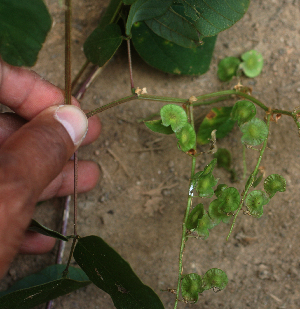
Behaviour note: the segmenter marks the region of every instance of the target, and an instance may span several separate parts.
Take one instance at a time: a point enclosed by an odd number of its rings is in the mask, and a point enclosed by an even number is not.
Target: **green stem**
[[[247,174],[247,170],[246,157],[246,147],[243,143],[243,178],[244,180]]]
[[[195,172],[196,162],[196,156],[192,156],[192,160],[191,173],[189,185],[189,191],[186,210],[185,213],[184,220],[182,228],[182,233],[180,250],[179,257],[179,264],[178,279],[176,293],[176,298],[174,306],[174,309],[176,309],[178,304],[180,291],[182,277],[183,267],[183,255],[185,246],[187,239],[187,230],[186,225],[190,211],[193,195],[192,197],[191,190],[192,180],[194,176]],[[189,102],[188,107],[189,116],[191,123],[194,129],[193,105],[193,104]],[[196,149],[196,144],[195,142],[194,149]]]
[[[183,266],[183,256],[186,240],[187,242],[187,237],[186,233],[187,231],[186,224],[190,211],[192,199],[192,195],[189,194],[185,213],[184,220],[182,227],[182,233],[180,250],[179,257],[179,266],[178,279],[176,293],[176,298],[174,306],[174,309],[176,309],[178,304],[179,298],[180,289],[182,277]],[[192,155],[192,161],[191,174],[189,186],[189,190],[190,190],[192,179],[194,175],[195,171],[196,163],[196,157]]]
[[[144,100],[158,101],[163,102],[168,102],[177,103],[186,104],[190,101],[187,99],[177,98],[173,97],[155,96],[156,95],[141,94],[140,96],[139,94],[139,99]]]
[[[227,241],[228,240],[231,234],[237,218],[238,214],[242,208],[243,204],[249,190],[253,183],[262,159],[262,157],[266,148],[270,130],[270,124],[271,114],[268,114],[267,117],[268,135],[263,144],[262,148],[261,148],[259,157],[256,165],[254,170],[249,177],[246,183],[245,188],[243,192],[239,207],[234,217],[233,224],[232,222],[231,228],[227,237]]]
[[[106,110],[121,104],[127,102],[134,100],[138,98],[138,96],[137,94],[133,94],[133,95],[128,96],[112,102],[107,104],[92,111],[86,114],[87,118],[91,117],[98,113],[100,113]]]

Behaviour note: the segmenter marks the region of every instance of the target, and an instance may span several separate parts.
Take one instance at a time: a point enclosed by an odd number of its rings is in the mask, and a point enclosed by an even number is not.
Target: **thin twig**
[[[130,41],[128,38],[127,43],[127,48],[128,56],[129,72],[130,76],[131,90],[135,89],[134,88],[133,74],[132,69],[132,65],[131,52],[130,45]]]

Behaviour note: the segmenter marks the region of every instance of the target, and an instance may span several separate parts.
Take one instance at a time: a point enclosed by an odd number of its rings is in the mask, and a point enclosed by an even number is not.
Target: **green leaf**
[[[180,131],[186,124],[188,120],[187,115],[184,109],[181,107],[177,105],[173,104],[167,104],[161,108],[160,113],[163,125],[169,127],[167,126],[171,126],[172,130],[176,132]]]
[[[137,0],[137,1],[133,3],[130,9],[126,25],[126,35],[129,36],[131,35],[131,28],[133,24],[137,22],[146,20],[160,16],[164,14],[171,5],[172,4],[172,0]]]
[[[119,14],[122,4],[122,0],[111,0],[108,5],[103,15],[101,18],[97,28],[104,28],[109,24],[113,23],[117,23],[118,19],[120,15]]]
[[[264,191],[259,190],[255,190],[248,194],[245,200],[245,204],[251,216],[258,218],[260,218],[263,214],[263,206],[267,204],[269,201],[269,199]]]
[[[32,219],[30,224],[28,228],[28,230],[32,231],[48,236],[65,241],[68,241],[68,238],[61,234],[46,227],[42,225],[38,222],[36,220]]]
[[[12,287],[5,291],[0,292],[0,308],[19,309],[25,309],[32,308],[38,305],[46,302],[50,300],[69,293],[79,288],[86,286],[91,283],[86,275],[81,269],[70,267],[67,278],[62,278],[62,273],[65,269],[67,265],[52,265],[38,273],[24,278],[17,282]]]
[[[220,210],[220,206],[221,202],[217,199],[213,201],[212,201],[209,206],[209,211],[208,213],[215,227],[217,225],[222,221],[224,223],[228,223],[230,220],[232,218],[225,213],[221,211]]]
[[[198,0],[175,0],[173,3],[163,15],[150,20],[146,21],[147,25],[159,36],[169,41],[171,41],[183,47],[194,47],[205,37],[211,37],[216,35],[220,32],[230,27],[240,19],[245,13],[249,4],[249,0],[212,1]]]
[[[262,172],[257,178],[256,177],[253,183],[252,186],[253,187],[255,188],[261,181],[263,177],[263,176]]]
[[[205,167],[203,171],[202,176],[208,175],[208,174],[212,173],[213,170],[217,163],[217,159],[212,159],[212,160],[209,164],[208,163]]]
[[[237,189],[233,187],[229,187],[224,190],[223,190],[218,198],[218,199],[220,202],[220,206],[219,210],[224,212],[227,213],[233,212],[238,209],[240,201],[240,197],[239,193]]]
[[[167,73],[181,75],[198,75],[206,73],[209,68],[216,40],[216,36],[203,39],[204,44],[194,48],[185,48],[165,39],[161,38],[148,28],[144,22],[134,24],[132,31],[132,41],[135,48],[139,54],[144,60],[146,62],[153,67]]]
[[[261,73],[263,66],[263,59],[262,54],[254,50],[252,50],[243,54],[241,57],[243,61],[240,66],[243,70],[246,76],[253,78],[257,76]]]
[[[237,101],[233,107],[231,114],[231,118],[236,121],[238,121],[238,125],[240,126],[245,123],[250,121],[256,114],[256,109],[255,105],[251,102],[246,100],[239,100],[241,101]]]
[[[198,130],[197,137],[197,142],[202,145],[209,143],[210,138],[212,130],[217,130],[216,135],[217,138],[222,138],[226,136],[233,129],[235,121],[233,121],[230,117],[231,112],[233,107],[220,107],[216,108],[213,108],[206,116],[200,126]]]
[[[203,292],[201,275],[200,277],[197,273],[192,273],[184,276],[181,283],[181,292],[182,296],[185,301],[192,301],[196,303],[198,300],[198,294]]]
[[[162,309],[164,308],[160,300],[153,290],[143,284],[133,271],[130,266],[122,257],[100,238],[96,236],[90,236],[79,239],[75,248],[74,255],[75,260],[85,272],[93,283],[99,288],[108,293],[111,297],[117,309]]]
[[[162,124],[162,120],[153,120],[151,121],[146,121],[144,122],[147,127],[148,128],[154,132],[164,134],[168,134],[166,135],[172,134],[174,133],[171,127],[172,126],[167,126],[167,127]]]
[[[185,48],[194,48],[198,46],[202,43],[198,32],[194,25],[188,21],[184,14],[184,7],[179,4],[173,4],[167,11],[165,14],[159,17],[145,21],[146,24],[155,34],[164,39]]]
[[[123,0],[123,3],[126,5],[131,5],[138,0]]]
[[[219,168],[221,167],[227,170],[230,170],[231,162],[231,156],[230,151],[224,148],[218,148],[217,152],[214,155],[214,156],[217,160],[217,165]]]
[[[116,24],[108,24],[105,28],[97,27],[90,35],[87,39],[84,44],[84,51],[85,55],[89,61],[101,67],[111,58],[119,47],[122,42],[122,37],[120,27]]]
[[[196,228],[198,224],[198,221],[203,217],[204,213],[204,208],[203,204],[199,204],[195,206],[195,208],[191,211],[189,215],[186,223],[186,227],[188,230],[192,230]]]
[[[264,182],[264,190],[266,191],[270,198],[272,198],[275,194],[277,192],[284,192],[286,189],[286,181],[284,177],[280,175],[276,174],[272,174],[267,177]]]
[[[241,62],[238,58],[234,57],[226,57],[220,61],[218,65],[218,69],[217,74],[220,80],[225,82],[231,80],[233,76],[236,76],[237,71]]]
[[[195,131],[193,127],[190,123],[186,123],[184,127],[179,131],[176,134],[180,147],[182,151],[186,152],[196,147],[196,135]]]
[[[268,135],[268,128],[265,122],[255,117],[248,122],[243,124],[240,128],[243,134],[242,138],[241,139],[242,143],[254,146],[261,144],[267,137]]]
[[[2,0],[0,4],[0,54],[3,60],[12,65],[17,66],[33,66],[37,60],[38,54],[45,40],[47,34],[51,27],[51,17],[43,1],[39,0],[22,1],[18,0]]]
[[[212,268],[207,271],[203,277],[203,288],[206,290],[208,290],[212,288],[218,290],[222,290],[227,286],[228,282],[228,278],[225,272],[220,269],[214,268]]]

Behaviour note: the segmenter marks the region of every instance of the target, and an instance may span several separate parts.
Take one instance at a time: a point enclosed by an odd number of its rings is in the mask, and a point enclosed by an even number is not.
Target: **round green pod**
[[[228,278],[225,272],[220,269],[216,268],[211,268],[213,269],[209,269],[205,274],[202,279],[203,283],[203,286],[204,290],[208,290],[212,288],[214,289],[221,290],[222,290],[227,286],[228,282]]]
[[[245,200],[245,204],[250,215],[256,218],[260,218],[263,214],[263,206],[267,204],[269,201],[269,199],[264,191],[259,190],[255,190],[248,194]]]
[[[233,76],[235,76],[239,67],[241,61],[238,58],[234,57],[226,57],[219,62],[218,67],[217,75],[221,81],[229,81],[231,80]]]
[[[267,177],[264,182],[264,190],[266,191],[270,198],[274,196],[276,192],[284,192],[286,189],[286,181],[283,176],[276,174],[272,174]]]
[[[254,146],[261,144],[267,137],[268,135],[268,128],[265,122],[255,117],[254,118],[250,120],[250,121],[243,124],[240,128],[243,134],[242,138],[241,139],[242,143]]]
[[[198,224],[198,221],[203,217],[204,213],[204,208],[203,204],[198,204],[190,213],[187,220],[186,224],[186,228],[189,230],[192,230],[196,228]]]
[[[182,129],[175,133],[178,140],[181,150],[185,152],[189,151],[191,149],[195,148],[196,144],[196,135],[195,131],[193,127],[190,123],[186,123]]]
[[[263,55],[255,50],[250,50],[242,55],[241,57],[243,61],[240,65],[246,76],[253,78],[257,76],[261,73],[263,66]]]
[[[203,292],[203,289],[202,285],[203,285],[201,276],[195,273],[193,273],[185,275],[181,282],[181,292],[182,296],[185,301],[192,301],[196,303],[198,300],[198,294]]]
[[[232,218],[225,213],[221,211],[220,210],[220,202],[217,198],[210,203],[208,213],[215,227],[217,225],[222,221],[224,223],[228,223],[230,220]]]
[[[201,176],[198,180],[197,182],[196,189],[197,192],[200,197],[210,197],[214,195],[214,192],[213,187],[217,184],[218,180],[210,173],[208,174],[203,176],[203,173]]]
[[[224,190],[223,190],[218,198],[218,199],[220,202],[220,211],[227,213],[233,212],[238,209],[240,202],[240,197],[239,193],[237,189],[233,187],[229,187]]]
[[[240,126],[245,123],[251,120],[256,114],[256,109],[255,105],[251,102],[247,100],[241,100],[236,102],[232,109],[231,116],[232,119],[238,122],[239,127]]]
[[[161,108],[160,113],[162,121],[163,126],[171,126],[171,127],[174,132],[178,132],[180,130],[184,127],[188,120],[187,115],[184,109],[181,107],[177,105],[173,104],[167,104]]]

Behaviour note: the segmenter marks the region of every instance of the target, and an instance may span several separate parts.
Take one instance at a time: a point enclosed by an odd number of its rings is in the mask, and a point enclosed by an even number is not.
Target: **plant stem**
[[[92,111],[86,114],[87,118],[89,118],[93,116],[98,113],[100,113],[106,110],[116,106],[124,103],[127,102],[134,100],[138,98],[138,96],[137,94],[133,94],[133,95],[128,96],[112,102],[107,104]]]
[[[130,41],[128,38],[127,42],[127,46],[128,58],[129,72],[130,76],[131,90],[133,91],[135,87],[134,86],[133,76],[132,69],[132,63],[131,54]]]
[[[65,0],[65,104],[71,104],[71,28],[72,10],[71,1],[73,0]]]
[[[179,298],[180,289],[182,276],[183,268],[182,263],[183,265],[183,256],[185,245],[187,238],[186,233],[187,231],[186,224],[190,211],[192,199],[192,195],[189,194],[185,213],[184,220],[182,227],[182,233],[180,250],[179,257],[179,266],[178,279],[176,293],[176,298],[174,306],[174,309],[176,309],[178,304]],[[196,163],[196,157],[192,156],[191,176],[190,178],[189,189],[190,189],[193,176],[194,176]]]
[[[271,114],[269,114],[268,113],[267,118],[268,135],[266,138],[260,151],[260,154],[256,165],[253,172],[252,172],[247,181],[242,196],[239,207],[234,217],[234,219],[229,232],[227,239],[228,240],[231,234],[237,218],[238,214],[242,208],[243,204],[249,190],[253,183],[262,159],[262,157],[266,148],[268,140],[270,129],[270,124]]]
[[[243,143],[243,178],[244,180],[247,174],[247,170],[246,157],[246,147]]]
[[[185,212],[184,221],[182,227],[182,233],[180,250],[179,257],[179,264],[178,279],[176,293],[176,298],[174,306],[174,309],[176,309],[178,304],[182,277],[183,267],[183,255],[185,246],[187,239],[187,234],[186,236],[187,230],[186,225],[190,211],[193,195],[192,197],[191,190],[192,180],[194,176],[195,172],[196,162],[196,156],[192,156],[191,174],[190,178],[189,187],[189,191],[186,210]],[[189,102],[188,102],[187,106],[188,106],[189,119],[190,119],[192,127],[194,128],[193,106],[193,103]],[[194,149],[196,149],[196,144],[195,142]]]
[[[72,82],[71,87],[72,91],[73,90],[78,81],[82,75],[84,71],[85,71],[88,66],[90,62],[87,59],[86,61],[81,68],[77,74]]]

